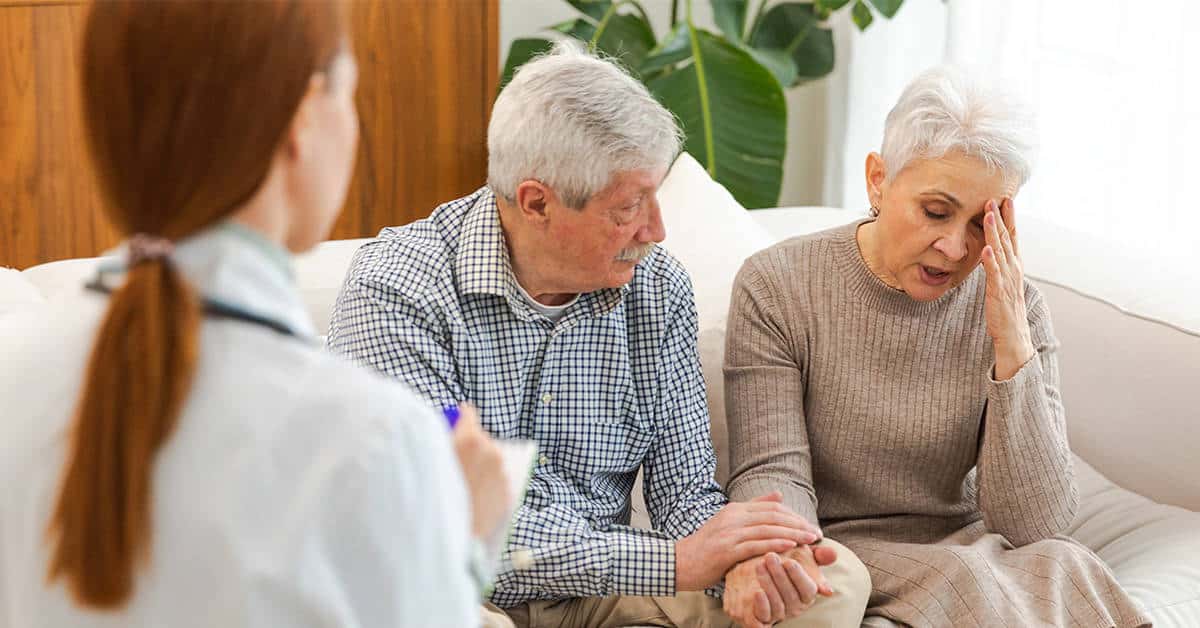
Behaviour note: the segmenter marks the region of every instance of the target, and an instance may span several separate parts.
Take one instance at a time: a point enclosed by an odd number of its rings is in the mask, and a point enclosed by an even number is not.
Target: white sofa
[[[1200,467],[1197,404],[1190,394],[1200,380],[1200,337],[1120,312],[1102,302],[1049,283],[1038,282],[1048,297],[1062,344],[1063,391],[1083,497],[1082,506],[1070,534],[1101,555],[1124,586],[1155,619],[1157,627],[1200,628]],[[718,480],[727,478],[726,437],[721,369],[726,311],[731,280],[746,255],[783,238],[849,222],[858,214],[830,208],[789,208],[746,212],[686,154],[675,166],[659,194],[669,235],[665,245],[688,267],[693,279],[701,325],[701,354],[713,418],[713,437],[719,459]],[[76,291],[91,274],[98,258],[58,261],[17,272],[0,269],[0,335],[4,313]],[[327,329],[330,310],[352,254],[364,240],[329,241],[297,260],[298,280],[318,330]],[[635,520],[645,521],[639,490],[635,491]]]

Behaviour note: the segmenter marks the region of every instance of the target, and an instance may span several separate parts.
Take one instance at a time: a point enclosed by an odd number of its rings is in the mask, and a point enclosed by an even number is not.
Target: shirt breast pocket
[[[550,455],[555,456],[558,469],[577,475],[582,479],[601,474],[634,472],[645,458],[652,436],[642,425],[641,415],[636,406],[626,407],[619,413],[596,411],[595,406],[590,411],[586,406],[567,409],[538,426],[546,431],[538,440],[549,445]]]

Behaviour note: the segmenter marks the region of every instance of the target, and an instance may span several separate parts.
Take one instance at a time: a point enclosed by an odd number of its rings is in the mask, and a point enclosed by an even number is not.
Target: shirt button
[[[541,455],[539,458],[539,463],[540,465],[544,465],[548,464],[548,457],[545,455]]]
[[[521,571],[530,569],[534,566],[535,560],[531,552],[528,550],[520,549],[522,550],[516,550],[511,553],[511,560],[514,570]]]
[[[541,399],[544,404],[549,405],[553,400],[553,395],[547,392],[542,395]]]

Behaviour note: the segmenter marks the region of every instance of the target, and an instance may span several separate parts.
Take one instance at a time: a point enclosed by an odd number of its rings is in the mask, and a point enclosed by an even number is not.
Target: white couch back
[[[1124,313],[1110,305],[1061,286],[1038,281],[1051,308],[1056,331],[1061,341],[1062,391],[1069,418],[1069,436],[1073,450],[1119,485],[1159,501],[1200,511],[1200,406],[1193,395],[1200,384],[1200,337],[1162,324]]]

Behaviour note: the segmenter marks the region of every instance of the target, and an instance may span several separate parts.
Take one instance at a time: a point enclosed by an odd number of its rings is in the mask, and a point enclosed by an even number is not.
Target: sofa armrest
[[[0,317],[15,312],[43,303],[44,298],[39,290],[20,272],[13,269],[0,267]]]

